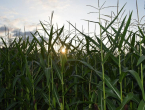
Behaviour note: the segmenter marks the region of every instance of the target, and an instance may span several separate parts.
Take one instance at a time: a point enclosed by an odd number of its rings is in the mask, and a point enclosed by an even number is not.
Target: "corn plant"
[[[145,36],[140,25],[136,25],[137,29],[134,31],[130,30],[133,23],[132,20],[132,16],[133,12],[130,13],[128,17],[126,15],[123,19],[119,19],[120,14],[123,17],[125,4],[119,12],[119,8],[117,8],[117,15],[110,17],[111,21],[103,23],[101,10],[108,7],[103,7],[105,3],[101,6],[99,4],[99,0],[98,1],[98,8],[91,6],[99,11],[99,21],[86,20],[88,23],[88,33],[84,33],[84,29],[78,30],[76,25],[69,22],[69,28],[68,30],[63,26],[59,28],[53,24],[53,11],[49,22],[40,22],[42,29],[46,34],[42,36],[38,29],[30,36],[34,39],[30,40],[26,35],[17,37],[8,45],[2,37],[1,39],[3,46],[0,50],[0,109],[5,110],[13,109],[16,110],[32,109],[37,110],[101,110],[143,110],[145,106],[144,78],[145,58]],[[89,23],[95,23],[95,25],[99,25],[99,36],[95,32],[93,38],[89,33]],[[72,26],[73,30],[69,30]],[[24,36],[26,40],[22,40]],[[138,42],[137,38],[141,39]],[[45,39],[46,35],[48,39]]]

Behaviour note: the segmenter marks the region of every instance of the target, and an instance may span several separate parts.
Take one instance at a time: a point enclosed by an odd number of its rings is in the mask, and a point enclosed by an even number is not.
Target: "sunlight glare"
[[[62,50],[62,53],[64,53],[66,52],[65,48],[62,48],[61,52]]]

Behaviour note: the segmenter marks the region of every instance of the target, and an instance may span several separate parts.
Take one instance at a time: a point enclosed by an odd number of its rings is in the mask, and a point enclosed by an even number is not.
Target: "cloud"
[[[6,33],[4,32],[8,33],[9,30],[9,32],[13,30],[11,27],[8,27],[4,25],[5,26],[1,26],[0,29],[0,33]]]
[[[6,31],[6,27],[5,26],[1,26],[0,28],[0,32],[5,32]]]
[[[9,19],[5,16],[0,16],[0,20],[4,22],[9,22]]]
[[[9,8],[1,7],[0,8],[3,12],[0,16],[0,36],[3,32],[4,34],[5,29],[4,24],[7,28],[13,34],[11,35],[16,36],[16,32],[18,35],[19,30],[21,29],[20,35],[24,35],[24,25],[25,27],[25,29],[26,33],[25,33],[27,36],[31,36],[30,32],[34,32],[34,29],[35,31],[37,26],[37,29],[42,29],[42,28],[39,24],[38,26],[39,20],[42,21],[46,19],[48,19],[45,21],[49,21],[48,16],[51,15],[51,12],[56,10],[59,11],[68,6],[69,6],[69,1],[71,0],[26,0],[24,4],[24,5],[28,6],[27,9],[22,11],[22,10],[24,7],[23,5],[20,10],[14,11],[18,8],[15,8],[11,10]],[[61,20],[61,17],[59,15],[55,15],[55,13],[54,12],[53,24],[55,20],[56,21]],[[28,11],[30,12],[27,12]]]
[[[0,29],[0,33],[3,37],[5,32],[6,32],[6,36],[9,34],[7,33],[11,34],[11,37],[22,36],[26,35],[27,38],[29,36],[32,37],[32,34],[30,34],[36,32],[36,29],[34,29],[30,31],[29,30],[24,32],[25,31],[20,30],[22,29],[8,27],[6,26],[1,26]]]
[[[1,6],[0,5],[1,15],[6,15],[10,17],[11,18],[15,17],[14,16],[14,15],[18,15],[19,13],[13,9],[8,8]]]
[[[21,18],[13,19],[9,19],[3,16],[0,16],[0,21],[4,21],[2,22],[1,23],[1,28],[3,24],[4,27],[4,25],[10,29],[8,30],[12,30],[11,31],[15,29],[18,29],[25,26],[24,24],[25,24],[29,21],[25,18]],[[28,24],[30,25],[29,22]]]
[[[12,34],[13,32],[13,36],[24,36],[28,37],[28,36],[32,37],[32,34],[30,34],[36,32],[34,31],[27,31],[23,32],[19,29],[16,29],[11,32]]]
[[[28,0],[27,1],[27,3],[32,3],[33,1],[33,6],[32,4],[30,8],[33,9],[37,10],[37,9],[41,10],[40,9],[44,11],[44,10],[47,11],[45,10],[49,11],[47,10],[53,10],[51,9],[56,10],[61,10],[69,6],[70,6],[70,0],[62,0],[64,1],[60,0],[46,0],[48,1],[44,0],[30,0],[32,1]]]
[[[21,32],[20,30],[17,30],[18,29],[12,31],[14,37],[23,37],[23,40],[25,40],[25,37],[27,38],[29,38],[29,41],[32,41],[32,40],[34,38],[32,34],[34,34],[36,32],[36,30],[33,30],[33,31],[26,31],[26,32]],[[41,39],[40,36],[38,34],[35,34],[35,37],[40,41],[41,41]],[[39,33],[45,40],[48,40],[48,38],[44,36],[40,31]],[[26,36],[24,37],[24,36]]]

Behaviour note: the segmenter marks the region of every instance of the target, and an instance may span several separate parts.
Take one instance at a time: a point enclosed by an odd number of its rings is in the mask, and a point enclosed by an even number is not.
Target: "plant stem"
[[[101,47],[101,64],[102,68],[103,82],[103,95],[104,101],[103,99],[104,103],[104,110],[106,110],[106,102],[105,89],[105,79],[104,68],[103,57],[102,44],[102,38],[101,29],[101,25],[100,27],[100,33]],[[99,8],[99,22],[101,24],[101,19],[100,14],[101,16],[100,12],[100,10]],[[100,7],[99,4],[98,5],[99,7],[100,8]],[[98,2],[99,3],[99,0],[98,1]]]
[[[122,80],[120,83],[120,90],[121,100],[121,104],[123,100],[122,97]],[[119,73],[121,76],[121,69],[120,56],[120,50],[119,52]]]
[[[62,91],[62,99],[61,106],[61,110],[64,110],[64,98],[65,100],[64,95],[64,80],[63,76],[64,72],[64,67],[66,58],[65,53],[63,55],[62,53],[60,57],[61,65],[61,72],[62,80],[61,78]]]
[[[62,82],[61,80],[62,88],[62,110],[64,110],[64,94],[63,96],[64,91],[64,87],[63,74],[63,68],[61,72],[62,76]]]

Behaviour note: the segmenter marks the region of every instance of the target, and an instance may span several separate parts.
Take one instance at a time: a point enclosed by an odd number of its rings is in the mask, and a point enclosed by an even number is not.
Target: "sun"
[[[66,51],[65,47],[64,49],[63,47],[61,50],[62,53],[65,53]]]

